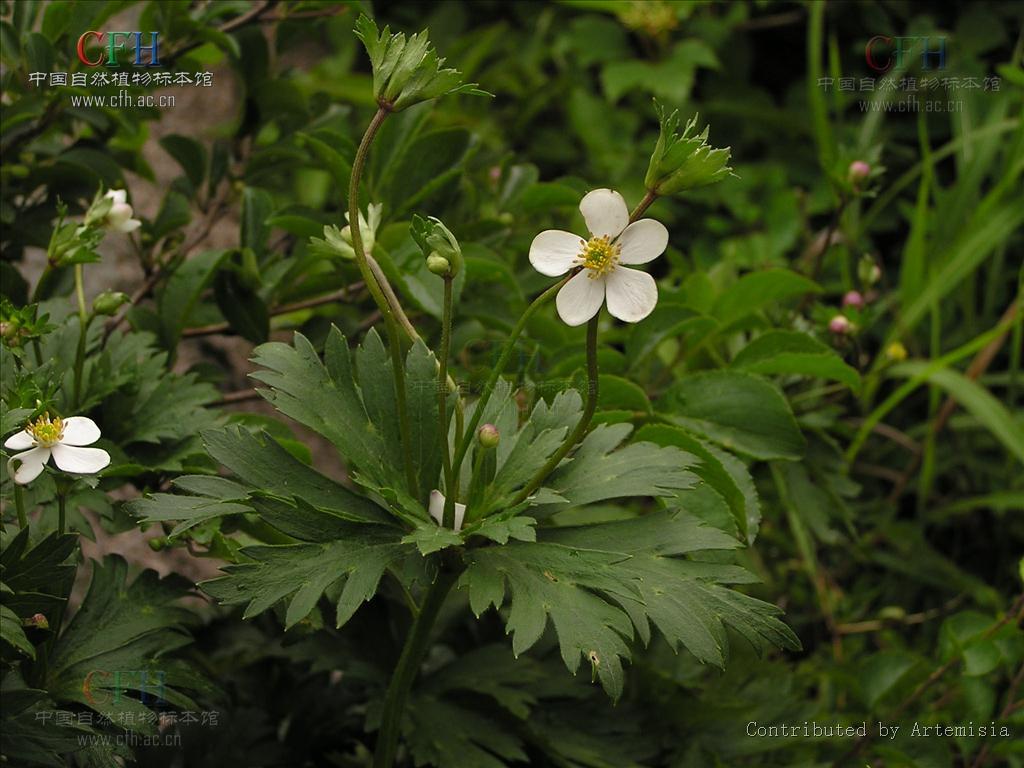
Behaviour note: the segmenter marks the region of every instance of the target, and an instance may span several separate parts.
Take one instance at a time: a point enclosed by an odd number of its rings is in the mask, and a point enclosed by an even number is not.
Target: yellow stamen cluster
[[[581,241],[582,250],[578,258],[577,263],[587,268],[589,278],[593,279],[610,273],[615,267],[618,262],[621,249],[621,245],[613,242],[609,236],[593,237],[588,241]]]
[[[27,425],[26,429],[38,445],[48,447],[56,444],[62,439],[64,431],[64,424],[62,419],[58,417],[51,420],[48,414],[44,414],[43,416]]]

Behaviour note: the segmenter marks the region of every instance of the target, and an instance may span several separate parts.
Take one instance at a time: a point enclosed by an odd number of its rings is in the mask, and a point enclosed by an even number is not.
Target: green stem
[[[530,317],[545,303],[557,294],[574,274],[570,274],[540,294],[527,308],[514,327],[497,362],[493,367],[467,426],[459,442],[453,462],[453,480],[457,491],[461,466],[470,445],[472,437],[480,423],[483,413],[499,378],[508,362],[517,341]],[[455,494],[450,494],[447,500],[453,504]]]
[[[629,222],[632,223],[636,221],[658,197],[658,193],[648,190],[645,195],[645,196],[632,212],[630,215]]]
[[[585,435],[596,409],[599,392],[599,374],[597,354],[597,342],[600,311],[588,322],[587,345],[587,363],[588,385],[587,399],[584,411],[575,428],[559,448],[529,482],[512,500],[510,506],[515,506],[524,501],[537,490],[546,478]]]
[[[447,370],[450,346],[452,320],[453,280],[451,275],[444,275],[444,289],[442,331],[437,385],[438,429],[446,494],[453,496],[454,488],[451,457],[448,438],[449,428],[447,406],[448,397]],[[453,499],[451,520],[446,511],[443,520],[444,528],[454,528],[454,501]]]
[[[14,484],[15,503],[19,528],[23,529],[28,527],[28,523],[23,494],[23,490],[21,486],[17,484]]]
[[[76,411],[81,404],[82,381],[87,341],[88,330],[92,319],[86,308],[83,282],[83,269],[81,264],[76,264],[74,273],[80,329],[74,364],[74,396],[73,407]]]
[[[412,456],[411,443],[411,432],[407,405],[404,363],[401,342],[398,325],[393,321],[387,323],[387,329],[393,369],[396,403],[396,407],[399,418],[399,433],[407,485],[411,494],[414,498],[419,496],[419,490]]]
[[[410,427],[406,401],[404,365],[396,314],[382,287],[383,275],[377,266],[376,275],[362,241],[359,214],[359,186],[369,149],[381,125],[390,112],[381,106],[376,112],[365,132],[354,157],[348,192],[349,226],[354,254],[363,280],[383,317],[387,331],[391,350],[396,402],[399,419],[400,438],[407,484],[411,494],[418,496],[417,484],[412,459]]]
[[[63,535],[66,530],[66,511],[67,491],[58,491],[58,534]]]
[[[372,768],[392,768],[394,761],[407,698],[424,656],[429,647],[430,632],[448,593],[458,577],[458,573],[442,569],[422,600],[419,612],[411,627],[387,690]]]

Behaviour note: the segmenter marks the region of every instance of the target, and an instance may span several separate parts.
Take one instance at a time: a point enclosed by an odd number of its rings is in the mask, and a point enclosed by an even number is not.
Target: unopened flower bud
[[[863,308],[865,304],[864,296],[859,291],[849,291],[843,296],[842,303],[842,307],[851,307],[859,310]]]
[[[886,347],[885,354],[888,359],[895,362],[903,362],[908,356],[908,352],[901,342],[896,341],[891,343]]]
[[[105,291],[96,296],[92,304],[93,312],[97,315],[103,315],[110,316],[114,315],[121,306],[131,300],[124,292],[109,291]]]
[[[441,276],[449,275],[451,268],[450,262],[445,258],[436,252],[432,252],[426,259],[428,270],[434,274]]]
[[[865,254],[859,261],[857,270],[859,279],[861,283],[867,286],[871,286],[877,284],[881,277],[881,269],[871,256]]]
[[[867,179],[871,172],[871,167],[868,163],[858,160],[850,164],[847,175],[849,182],[855,186],[859,186],[863,181]]]
[[[167,547],[168,542],[166,537],[156,537],[154,538],[148,539],[147,543],[151,550],[155,552],[161,551]]]
[[[33,627],[44,630],[49,628],[49,622],[45,615],[41,613],[37,613],[32,616],[23,620],[23,624],[29,627]]]
[[[498,428],[493,424],[488,423],[481,426],[478,430],[478,439],[481,446],[488,449],[497,447],[500,441],[500,434]]]
[[[853,327],[849,319],[842,315],[836,315],[829,321],[829,329],[833,334],[840,335],[844,335],[850,332]]]

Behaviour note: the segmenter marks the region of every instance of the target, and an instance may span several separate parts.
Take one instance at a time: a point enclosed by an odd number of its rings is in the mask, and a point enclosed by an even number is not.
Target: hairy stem
[[[527,308],[514,327],[497,362],[492,369],[472,415],[459,441],[453,463],[453,480],[457,491],[461,466],[470,445],[472,437],[480,423],[482,415],[500,376],[508,362],[517,341],[530,317],[545,303],[556,295],[571,277],[571,274],[550,287],[536,298]],[[453,504],[455,494],[450,494],[447,500]]]
[[[412,459],[409,417],[406,404],[405,379],[401,343],[396,315],[378,280],[378,274],[383,279],[378,267],[376,275],[371,265],[362,240],[359,215],[359,186],[369,149],[381,125],[390,112],[382,107],[376,112],[363,136],[353,161],[348,194],[348,205],[349,221],[353,250],[364,282],[380,311],[387,330],[392,357],[396,404],[398,409],[400,439],[407,484],[411,494],[419,496]]]
[[[458,573],[442,569],[422,600],[419,611],[411,627],[398,662],[391,678],[385,698],[380,728],[374,755],[373,768],[392,768],[394,762],[401,725],[407,698],[423,658],[429,646],[430,632],[448,593],[458,577]]]
[[[447,406],[448,396],[447,369],[450,346],[452,320],[453,280],[451,275],[444,275],[444,289],[441,345],[439,355],[437,390],[438,424],[438,436],[441,452],[446,494],[453,496],[454,486],[452,474],[452,464],[448,438],[449,430]],[[443,519],[444,528],[454,528],[454,498],[450,520],[446,508]]]
[[[632,212],[629,219],[630,223],[635,222],[657,198],[658,194],[655,192],[648,190],[641,201]]]
[[[74,365],[74,395],[73,406],[76,410],[81,404],[82,380],[88,332],[91,319],[86,308],[85,301],[83,279],[83,268],[81,264],[76,264],[74,272],[76,294],[78,305],[79,327],[79,334]]]
[[[546,478],[585,435],[596,409],[599,391],[599,372],[597,356],[597,342],[600,311],[588,322],[587,337],[587,364],[588,386],[587,399],[583,414],[572,432],[529,482],[512,500],[511,507],[521,503],[537,490]]]

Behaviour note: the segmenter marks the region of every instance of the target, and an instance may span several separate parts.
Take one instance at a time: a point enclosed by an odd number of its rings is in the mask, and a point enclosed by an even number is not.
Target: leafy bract
[[[619,447],[632,431],[632,426],[627,424],[601,425],[594,427],[571,456],[571,460],[564,463],[545,481],[545,487],[556,492],[571,504],[580,505],[617,498],[639,496],[664,496],[692,486],[697,478],[688,468],[698,461],[693,455],[674,447],[664,447],[647,442],[637,442]]]

